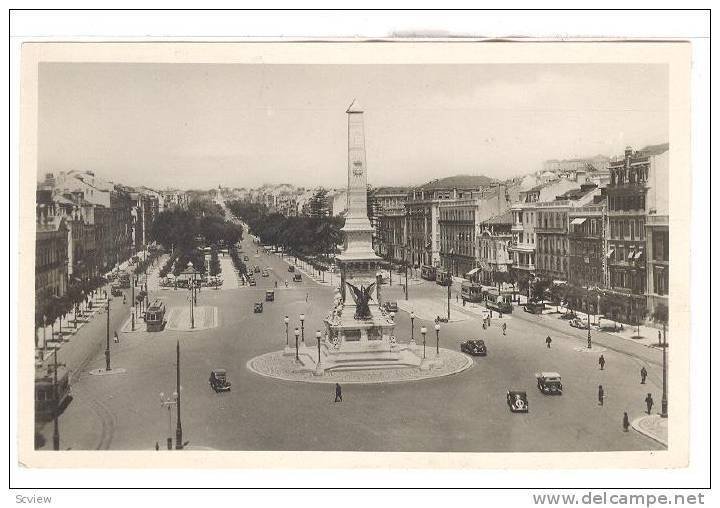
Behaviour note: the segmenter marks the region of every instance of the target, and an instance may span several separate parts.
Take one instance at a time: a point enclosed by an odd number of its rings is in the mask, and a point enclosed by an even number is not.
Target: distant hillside
[[[451,189],[455,188],[462,189],[469,189],[485,187],[497,182],[493,179],[482,175],[457,175],[434,180],[420,186],[419,188],[431,190],[432,189]]]

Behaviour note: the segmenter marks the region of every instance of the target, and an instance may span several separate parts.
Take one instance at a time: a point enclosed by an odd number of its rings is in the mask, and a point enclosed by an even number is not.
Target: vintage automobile
[[[389,312],[393,312],[397,313],[398,311],[398,306],[396,301],[386,301],[383,306],[386,311]]]
[[[123,296],[123,292],[119,286],[114,284],[111,286],[111,296],[115,297],[116,296]]]
[[[259,273],[261,271],[259,266],[258,265],[254,265],[253,270],[255,273]]]
[[[269,277],[269,271],[267,269],[263,269],[261,273],[261,276],[264,277]]]
[[[249,285],[251,286],[255,286],[256,284],[256,282],[254,278],[250,277],[248,280]]]
[[[560,375],[556,372],[541,372],[535,374],[537,381],[537,386],[540,391],[545,394],[557,395],[561,395],[563,389]]]
[[[262,313],[263,311],[263,303],[261,302],[256,302],[254,305],[254,313]]]
[[[568,320],[576,319],[578,316],[572,311],[561,314],[559,317],[559,319]]]
[[[485,344],[483,340],[478,339],[476,340],[469,340],[462,342],[460,347],[461,351],[470,355],[475,356],[487,356],[487,349]]]
[[[246,255],[243,256],[243,261],[249,261],[249,257]]]
[[[215,369],[211,371],[209,379],[209,383],[211,387],[215,392],[219,392],[230,391],[231,387],[231,382],[227,378],[226,369]]]
[[[295,272],[295,266],[291,265],[289,266],[288,267],[288,272],[292,273]]]
[[[274,290],[266,290],[265,295],[265,300],[266,302],[270,302],[274,301],[275,294]]]
[[[533,314],[541,314],[545,307],[545,306],[543,302],[530,302],[524,305],[524,311]]]
[[[302,281],[302,277],[301,274],[297,273],[296,272],[293,276],[293,281],[296,282],[300,282]]]
[[[569,321],[570,326],[575,327],[573,328],[586,329],[587,327],[587,321],[583,321],[583,320],[579,318],[575,318]]]
[[[508,390],[506,396],[506,400],[511,412],[528,412],[528,403],[526,391]]]

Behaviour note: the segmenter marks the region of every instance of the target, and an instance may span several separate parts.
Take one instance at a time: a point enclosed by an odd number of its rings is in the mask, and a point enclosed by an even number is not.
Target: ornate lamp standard
[[[177,405],[178,393],[176,390],[172,395],[170,395],[166,398],[164,392],[159,393],[160,397],[161,407],[167,407],[168,411],[168,426],[167,449],[172,451],[172,408]]]
[[[180,374],[180,354],[179,339],[176,346],[176,391],[177,395],[176,402],[177,412],[176,441],[175,446],[176,450],[183,449],[181,418],[181,397]]]
[[[289,317],[285,315],[284,320],[286,335],[286,343],[285,352],[289,352],[290,351],[289,342]]]
[[[301,322],[301,338],[302,346],[305,347],[304,332],[304,324],[305,316],[302,312],[299,317]]]
[[[106,348],[105,352],[106,366],[106,371],[111,371],[110,360],[110,298],[107,301],[107,308],[106,331]]]
[[[423,337],[423,360],[427,359],[426,358],[426,336],[427,330],[425,326],[421,327],[420,332]]]
[[[195,284],[197,272],[194,268],[191,260],[188,264],[188,269],[181,274],[190,276],[190,282],[189,286],[190,292],[191,314],[191,329],[194,329],[194,316],[195,296],[196,284]]]
[[[318,352],[318,358],[315,373],[315,375],[323,375],[323,369],[321,363],[321,340],[322,334],[320,330],[317,330],[315,334]]]
[[[439,336],[440,326],[439,324],[435,324],[436,338],[436,356],[439,356]]]
[[[296,363],[299,363],[299,350],[298,339],[300,335],[300,330],[296,327],[294,331],[295,339],[295,350],[296,348],[295,355],[295,359]]]
[[[415,316],[413,311],[410,312],[411,328],[411,339],[410,343],[412,347],[415,345],[414,332],[414,322]]]

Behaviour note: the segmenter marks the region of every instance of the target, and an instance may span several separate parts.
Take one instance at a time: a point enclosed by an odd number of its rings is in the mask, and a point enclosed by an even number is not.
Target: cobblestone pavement
[[[658,414],[648,415],[637,418],[632,421],[632,427],[637,431],[661,443],[666,446],[668,445],[668,419],[662,417]]]
[[[406,368],[371,370],[341,371],[330,371],[321,376],[313,375],[315,360],[311,360],[310,367],[296,364],[294,354],[284,355],[282,351],[271,352],[251,359],[247,365],[249,369],[261,375],[291,381],[298,381],[318,383],[385,383],[422,380],[451,375],[462,371],[472,366],[473,362],[471,358],[461,353],[441,348],[440,357],[442,364],[429,370],[424,371],[417,368]],[[427,358],[431,361],[436,360],[435,349],[428,348]],[[304,353],[312,357],[312,350]]]

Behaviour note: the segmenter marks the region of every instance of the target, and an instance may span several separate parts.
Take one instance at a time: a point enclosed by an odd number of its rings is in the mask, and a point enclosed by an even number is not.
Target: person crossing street
[[[641,384],[646,384],[646,380],[648,373],[645,367],[643,366],[640,371],[641,380]]]
[[[550,336],[547,336],[545,340],[548,349],[550,349],[551,348],[551,344],[552,340]]]
[[[630,425],[629,418],[627,412],[624,412],[623,421],[622,423],[624,432],[628,432],[629,427]]]
[[[506,335],[507,323],[503,323],[502,328],[503,335]]]
[[[598,361],[599,367],[600,365],[600,370],[604,370],[605,363],[606,363],[603,355],[601,354]]]
[[[645,401],[647,408],[647,415],[651,414],[652,408],[654,404],[654,402],[651,393],[648,393],[645,399]]]
[[[338,401],[342,402],[342,390],[340,385],[338,384],[340,383],[336,383],[335,388],[335,401],[333,402],[338,402]]]
[[[602,385],[599,385],[598,388],[598,402],[600,406],[603,406],[604,404],[604,399],[605,395],[604,390]]]

